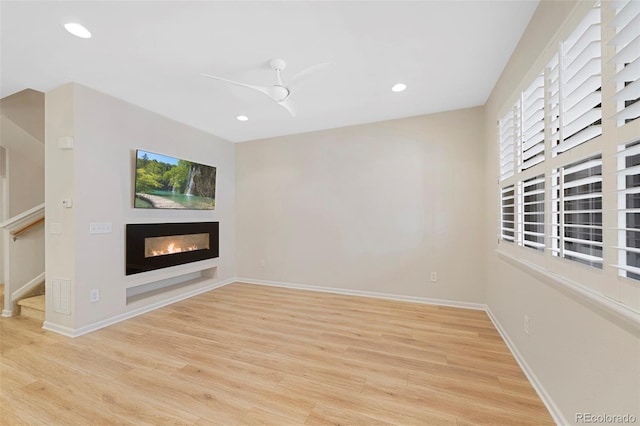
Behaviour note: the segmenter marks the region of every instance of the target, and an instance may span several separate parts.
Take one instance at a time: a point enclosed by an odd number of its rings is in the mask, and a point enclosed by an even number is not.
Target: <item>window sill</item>
[[[495,251],[499,257],[529,274],[553,286],[565,294],[574,299],[585,302],[604,316],[628,326],[632,326],[631,331],[637,334],[640,332],[640,313],[612,299],[606,297],[575,282],[550,272],[539,266],[531,262],[519,258],[497,248]]]

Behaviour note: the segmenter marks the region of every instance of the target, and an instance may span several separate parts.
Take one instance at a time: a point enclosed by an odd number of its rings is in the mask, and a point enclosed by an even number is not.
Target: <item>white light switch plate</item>
[[[104,223],[90,223],[89,226],[89,234],[107,234],[112,232],[112,223],[108,222]]]
[[[58,222],[51,222],[49,225],[49,229],[50,234],[61,234],[62,232],[62,224]]]

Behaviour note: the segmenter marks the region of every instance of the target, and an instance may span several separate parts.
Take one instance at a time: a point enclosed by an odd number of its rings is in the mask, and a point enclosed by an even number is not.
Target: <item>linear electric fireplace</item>
[[[133,274],[219,257],[219,222],[191,222],[189,223],[135,224],[126,224],[126,275]]]

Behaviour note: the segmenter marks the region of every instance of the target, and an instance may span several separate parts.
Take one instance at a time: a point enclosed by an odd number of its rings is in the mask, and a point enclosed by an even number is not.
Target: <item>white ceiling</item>
[[[70,81],[77,82],[232,141],[243,141],[483,105],[537,6],[538,1],[496,0],[444,1],[268,1],[255,2],[233,1],[142,1],[0,2],[0,83],[2,98],[28,87],[45,92]],[[202,77],[203,72],[258,85],[273,85],[274,75],[267,62],[274,58],[284,58],[289,66],[283,73],[284,82],[298,71],[322,61],[336,64],[314,74],[291,93],[299,115],[295,118],[261,93]],[[94,34],[90,40],[79,39],[66,32],[61,25],[71,20],[82,23]],[[403,93],[389,91],[395,82],[404,82],[409,88]],[[236,121],[236,115],[248,115],[249,122]]]

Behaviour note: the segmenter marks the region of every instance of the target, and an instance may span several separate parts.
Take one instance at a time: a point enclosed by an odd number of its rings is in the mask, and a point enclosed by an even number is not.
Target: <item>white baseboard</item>
[[[524,358],[520,353],[509,337],[505,330],[487,306],[486,310],[487,314],[521,368],[536,392],[550,413],[557,425],[566,425],[570,424],[553,401],[551,397],[533,371],[529,366]]]
[[[75,329],[62,326],[45,321],[43,328],[69,337],[77,337],[91,332],[117,323],[154,310],[177,302],[212,290],[236,282],[235,278],[231,278],[226,280],[213,283],[206,286],[159,301],[107,319],[103,320]]]
[[[321,292],[384,299],[435,305],[461,308],[479,310],[487,310],[487,305],[476,303],[427,298],[394,294],[356,290],[328,287],[290,283],[262,280],[247,278],[237,277],[235,281],[252,284],[288,288]]]
[[[51,331],[63,335],[67,337],[76,337],[79,336],[75,334],[75,330],[69,327],[64,326],[46,321],[45,321],[42,328],[48,331]]]

